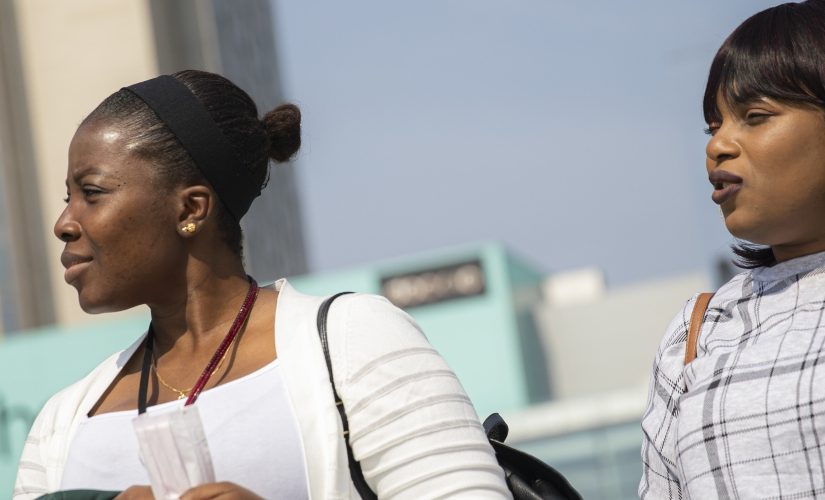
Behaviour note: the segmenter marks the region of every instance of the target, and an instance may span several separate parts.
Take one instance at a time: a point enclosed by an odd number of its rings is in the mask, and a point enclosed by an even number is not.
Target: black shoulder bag
[[[485,420],[483,425],[488,439],[494,450],[499,464],[504,471],[508,487],[516,500],[583,500],[579,494],[560,473],[539,459],[503,443],[509,430],[507,425],[498,413],[494,413]],[[324,354],[335,401],[342,422],[344,439],[346,444],[351,478],[361,498],[369,500],[377,499],[376,494],[372,491],[364,478],[359,462],[354,458],[349,439],[348,421],[344,407],[335,387],[327,337],[327,317],[330,306],[335,299],[350,292],[341,292],[326,299],[319,308],[317,316],[317,328]]]

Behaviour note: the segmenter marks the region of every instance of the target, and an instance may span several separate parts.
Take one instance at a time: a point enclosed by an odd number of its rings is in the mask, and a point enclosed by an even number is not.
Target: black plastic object
[[[516,500],[582,500],[581,496],[564,477],[561,473],[537,458],[527,453],[509,446],[503,443],[507,436],[509,429],[506,423],[498,413],[493,413],[484,421],[483,425],[490,443],[495,451],[499,464],[504,470],[507,483]]]

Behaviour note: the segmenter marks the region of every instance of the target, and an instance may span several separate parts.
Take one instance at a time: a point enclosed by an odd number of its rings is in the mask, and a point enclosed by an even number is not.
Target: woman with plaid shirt
[[[720,288],[711,300],[700,330],[696,359],[685,366],[684,358],[689,320],[695,299],[689,301],[670,325],[654,361],[648,406],[643,418],[643,473],[638,494],[645,499],[771,498],[778,499],[825,498],[825,214],[825,0],[811,0],[772,7],[746,20],[724,42],[712,63],[702,105],[710,136],[706,161],[713,201],[719,205],[729,232],[744,243],[734,247],[744,271]]]

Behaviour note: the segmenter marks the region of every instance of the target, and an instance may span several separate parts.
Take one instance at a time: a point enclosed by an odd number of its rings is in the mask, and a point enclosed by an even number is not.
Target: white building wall
[[[34,160],[38,175],[42,220],[41,231],[50,235],[55,220],[64,206],[68,145],[78,124],[101,100],[124,85],[154,76],[157,72],[152,24],[147,0],[13,0],[29,114]],[[47,272],[52,286],[56,321],[61,324],[72,324],[89,320],[89,316],[80,310],[74,289],[64,283],[59,257],[63,245],[55,238],[47,238],[45,269],[33,269],[28,272]]]
[[[654,355],[669,323],[693,294],[711,289],[709,277],[702,272],[614,289],[607,289],[601,296],[592,296],[590,301],[577,301],[569,305],[555,306],[547,302],[535,311],[536,321],[543,337],[555,398],[575,398],[646,385]]]

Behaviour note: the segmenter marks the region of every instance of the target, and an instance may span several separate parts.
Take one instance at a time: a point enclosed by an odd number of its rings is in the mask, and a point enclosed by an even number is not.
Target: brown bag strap
[[[690,319],[687,342],[685,351],[684,364],[686,365],[695,359],[698,339],[705,313],[708,307],[709,302],[714,293],[700,293],[696,300]]]

